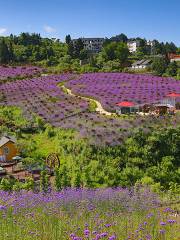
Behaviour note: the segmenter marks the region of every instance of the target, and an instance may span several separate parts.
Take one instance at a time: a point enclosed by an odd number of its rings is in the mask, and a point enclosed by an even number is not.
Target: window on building
[[[3,150],[4,154],[7,155],[9,154],[9,148],[8,147],[4,147]]]

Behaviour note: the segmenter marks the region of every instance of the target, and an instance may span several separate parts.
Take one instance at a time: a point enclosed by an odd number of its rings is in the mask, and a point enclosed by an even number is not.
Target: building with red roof
[[[180,103],[180,93],[171,93],[167,94],[163,100],[162,99],[161,103],[168,104],[173,105],[171,106],[176,107],[177,103]]]
[[[116,112],[119,114],[125,114],[134,113],[138,111],[139,111],[139,107],[136,103],[128,101],[123,101],[116,104],[117,108],[116,106]]]
[[[168,55],[170,61],[172,62],[176,61],[180,61],[180,55],[174,54],[172,53]]]

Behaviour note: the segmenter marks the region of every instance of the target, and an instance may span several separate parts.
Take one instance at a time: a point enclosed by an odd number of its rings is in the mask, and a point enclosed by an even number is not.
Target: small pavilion
[[[171,94],[167,94],[166,96],[162,101],[162,103],[172,105],[174,107],[176,107],[176,103],[179,102],[180,102],[180,94],[178,93],[169,93]]]
[[[119,114],[125,114],[134,113],[139,111],[139,107],[136,103],[127,101],[123,101],[116,104],[116,112]]]

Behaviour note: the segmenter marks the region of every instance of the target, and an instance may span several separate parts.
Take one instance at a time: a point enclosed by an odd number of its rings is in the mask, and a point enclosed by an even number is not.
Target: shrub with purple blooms
[[[13,66],[15,67],[7,66],[0,66],[0,80],[4,81],[8,79],[9,78],[18,78],[27,77],[39,74],[43,72],[43,69],[38,67],[30,66]]]

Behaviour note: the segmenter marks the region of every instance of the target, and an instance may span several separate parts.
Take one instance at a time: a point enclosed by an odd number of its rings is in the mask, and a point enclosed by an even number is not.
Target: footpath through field
[[[72,93],[72,91],[73,90],[69,89],[63,85],[64,86],[61,86],[64,91],[65,91],[70,95],[76,97],[81,97],[79,98],[84,99],[95,103],[97,107],[96,108],[96,112],[100,112],[98,113],[109,116],[114,115],[114,113],[106,111],[102,106],[100,102],[91,98],[87,97],[86,97]]]

